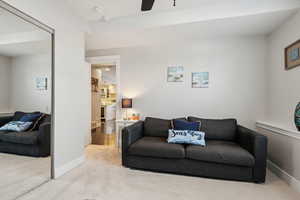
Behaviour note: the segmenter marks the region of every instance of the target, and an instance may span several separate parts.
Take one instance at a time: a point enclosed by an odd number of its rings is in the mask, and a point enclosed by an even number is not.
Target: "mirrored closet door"
[[[18,10],[11,7],[3,1],[0,1],[0,107],[0,188],[1,200],[12,200],[25,194],[35,188],[48,181],[51,177],[51,157],[52,113],[52,98],[53,44],[53,32],[50,28],[31,18],[27,15]]]

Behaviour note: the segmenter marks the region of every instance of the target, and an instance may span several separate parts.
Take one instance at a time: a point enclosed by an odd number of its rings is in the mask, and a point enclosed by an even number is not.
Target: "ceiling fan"
[[[153,5],[155,1],[156,0],[142,0],[142,6],[141,10],[144,11],[148,11],[152,10]],[[176,0],[173,0],[173,5],[175,8],[176,4]]]

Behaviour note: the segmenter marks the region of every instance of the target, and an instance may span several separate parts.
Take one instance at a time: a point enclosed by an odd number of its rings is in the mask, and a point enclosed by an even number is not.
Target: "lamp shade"
[[[132,99],[128,98],[123,98],[122,101],[122,108],[132,108]]]

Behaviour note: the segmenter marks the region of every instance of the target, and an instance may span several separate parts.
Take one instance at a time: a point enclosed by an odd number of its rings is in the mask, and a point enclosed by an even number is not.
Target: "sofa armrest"
[[[0,127],[4,125],[13,120],[13,116],[2,116],[4,117],[0,117]]]
[[[242,147],[248,151],[254,156],[255,160],[255,165],[253,169],[253,176],[254,182],[261,183],[265,182],[266,171],[267,155],[267,137],[263,135],[251,130],[239,125],[238,126],[237,137],[237,141],[241,147]]]
[[[135,142],[139,139],[143,137],[144,123],[143,121],[139,121],[134,124],[127,127],[123,128],[122,133],[122,162],[124,166],[126,166],[125,161],[126,163],[126,158],[128,149],[132,143],[133,144]]]
[[[42,124],[41,124],[38,131],[38,142],[40,149],[40,156],[44,156],[42,157],[48,156],[50,155],[51,147],[51,123],[47,122]]]

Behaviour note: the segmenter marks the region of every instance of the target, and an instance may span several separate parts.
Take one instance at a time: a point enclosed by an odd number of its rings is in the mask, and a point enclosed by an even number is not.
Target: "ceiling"
[[[89,21],[98,20],[101,18],[99,11],[106,15],[108,19],[113,19],[128,16],[137,16],[142,15],[141,10],[141,4],[142,0],[67,0],[68,2],[79,15]],[[177,0],[177,6],[173,8],[173,0],[155,0],[155,2],[151,13],[165,11],[185,9],[197,7],[209,4],[214,4],[222,2],[228,2],[233,0]]]
[[[247,16],[212,20],[207,21],[190,23],[147,29],[105,32],[97,32],[89,35],[86,39],[88,50],[105,49],[118,48],[134,46],[160,44],[174,42],[185,40],[191,40],[212,39],[218,37],[225,37],[266,35],[274,30],[296,12],[293,10],[289,10],[287,11],[283,11],[265,14]]]
[[[172,6],[173,0],[156,0],[152,11],[146,12],[141,12],[141,0],[67,0],[76,13],[88,21],[91,31],[87,36],[87,50],[116,48],[165,42],[170,42],[183,39],[204,39],[208,37],[244,35],[265,35],[272,32],[292,15],[300,9],[300,0],[177,0],[177,7]]]
[[[14,33],[21,32],[25,32],[37,30],[37,27],[33,25],[14,15],[1,8],[0,9],[0,25],[1,23],[0,35]]]
[[[18,56],[38,54],[47,53],[51,52],[51,38],[50,34],[45,31],[40,29],[36,26],[31,24],[16,16],[5,10],[0,8],[0,23],[1,27],[0,32],[0,55],[5,56],[13,57]]]

